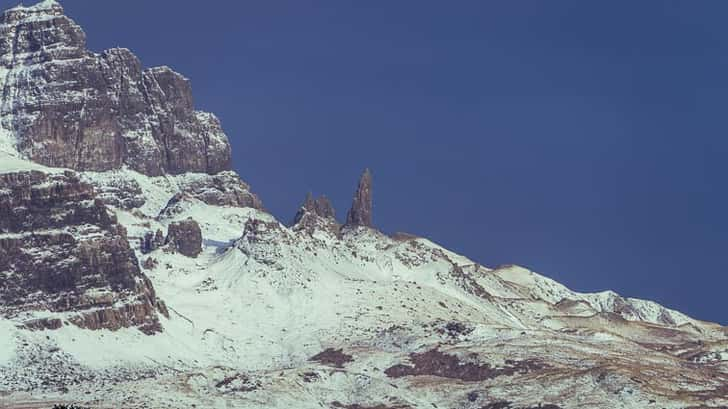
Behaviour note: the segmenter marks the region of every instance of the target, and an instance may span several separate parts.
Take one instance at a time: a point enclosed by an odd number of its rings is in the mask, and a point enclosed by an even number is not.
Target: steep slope
[[[728,331],[719,325],[703,322],[648,301],[621,297],[613,292],[582,294],[519,266],[485,267],[423,238],[405,234],[386,235],[376,229],[372,215],[373,175],[364,171],[343,225],[327,198],[307,197],[288,226],[266,213],[260,200],[227,165],[227,140],[218,127],[198,126],[185,79],[167,69],[142,70],[129,51],[118,50],[97,55],[84,50],[83,33],[53,0],[33,6],[12,8],[2,16],[0,59],[5,67],[0,140],[0,408],[50,407],[55,403],[80,403],[94,407],[188,408],[192,407],[393,409],[418,408],[498,409],[563,408],[720,408],[728,406]]]

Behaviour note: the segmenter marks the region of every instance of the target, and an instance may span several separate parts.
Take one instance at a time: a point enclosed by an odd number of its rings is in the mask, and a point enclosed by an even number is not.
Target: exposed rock
[[[528,406],[530,407],[514,406],[510,401],[498,401],[496,402],[492,402],[480,407],[480,409],[562,409],[560,406],[552,404],[538,404],[538,406]]]
[[[482,381],[500,376],[508,376],[518,373],[528,373],[546,368],[543,364],[532,360],[518,361],[506,361],[506,365],[499,367],[493,367],[486,363],[462,361],[458,356],[444,353],[437,349],[433,349],[422,353],[410,353],[411,366],[402,364],[396,365],[385,370],[386,375],[393,378],[408,376],[435,376],[456,379],[469,382]]]
[[[348,362],[353,362],[353,358],[351,355],[344,353],[342,349],[329,348],[317,354],[309,359],[311,361],[318,362],[325,365],[333,366],[339,368],[343,368]]]
[[[346,224],[348,226],[358,226],[373,227],[372,218],[372,176],[370,170],[366,169],[360,178],[358,186],[353,198],[352,206],[347,215]]]
[[[329,199],[323,195],[314,199],[312,194],[308,193],[304,202],[299,209],[294,218],[292,225],[293,230],[298,231],[302,230],[306,231],[310,234],[319,229],[324,229],[329,231],[338,236],[340,227],[336,220],[335,211]]]
[[[198,223],[190,217],[189,219],[171,223],[168,228],[168,234],[165,242],[174,250],[185,256],[195,258],[202,252],[202,234]]]
[[[180,191],[172,197],[158,215],[158,219],[171,218],[184,211],[184,202],[191,200],[199,200],[207,204],[216,206],[247,207],[264,210],[263,202],[250,190],[249,185],[242,181],[234,171],[219,173],[215,175],[186,175],[186,180],[180,182]]]
[[[146,202],[143,192],[138,182],[132,179],[118,178],[114,178],[102,183],[95,181],[94,186],[97,198],[101,200],[105,205],[115,207],[119,209],[127,210],[136,209],[142,207]]]
[[[184,210],[182,206],[185,200],[192,198],[187,193],[178,192],[171,197],[163,209],[162,209],[156,219],[172,218],[176,215],[182,213]]]
[[[57,318],[40,318],[26,321],[23,325],[27,329],[36,331],[41,330],[53,330],[60,329],[63,325],[62,319]]]
[[[320,380],[321,378],[319,374],[315,372],[309,371],[308,371],[301,374],[301,378],[303,382],[310,383],[316,382]]]
[[[286,248],[296,242],[297,238],[281,225],[277,221],[266,218],[263,220],[256,218],[250,218],[245,223],[242,236],[234,242],[235,247],[247,256],[253,259],[258,263],[277,269],[281,270],[285,268],[285,256]],[[285,285],[296,285],[295,280],[288,280]]]
[[[294,225],[300,222],[305,215],[309,213],[325,219],[335,219],[335,211],[329,199],[323,195],[314,199],[312,194],[309,191],[301,207],[294,218]]]
[[[256,208],[260,210],[264,209],[262,201],[256,195],[252,193],[248,184],[241,180],[237,173],[231,171],[227,171],[212,175],[205,175],[194,179],[188,183],[182,185],[181,188],[183,192],[208,204],[219,206],[244,207]]]
[[[0,314],[5,317],[28,317],[27,327],[52,329],[59,327],[58,321],[52,319],[38,320],[32,318],[35,312],[63,313],[70,323],[89,329],[114,329],[135,326],[148,333],[161,330],[156,311],[156,297],[150,281],[140,272],[137,260],[128,242],[125,230],[100,200],[94,199],[93,189],[72,172],[52,174],[34,171],[0,174]]]
[[[438,328],[435,331],[442,335],[446,335],[451,338],[456,338],[470,334],[473,330],[473,328],[469,327],[465,324],[460,322],[455,321],[451,321],[444,325],[444,327]]]
[[[155,234],[150,231],[146,232],[145,236],[141,239],[140,248],[142,254],[147,254],[161,247],[165,244],[165,239],[162,231],[158,229]]]
[[[243,374],[234,374],[236,375],[229,376],[216,383],[214,387],[223,393],[242,392],[249,392],[254,391],[262,387],[261,381],[253,380],[248,376]]]
[[[419,238],[419,236],[404,232],[396,232],[394,233],[389,237],[396,241],[403,242],[415,240]]]
[[[332,408],[351,409],[411,409],[411,406],[407,405],[396,405],[392,406],[383,404],[379,404],[371,406],[367,406],[359,404],[352,404],[346,405],[338,401],[334,401],[330,403]]]
[[[0,64],[3,70],[3,87],[0,91],[0,125],[16,137],[18,150],[32,160],[48,166],[101,171],[120,168],[123,164],[146,175],[160,175],[165,173],[200,172],[213,174],[230,168],[230,145],[215,115],[194,111],[190,84],[187,79],[167,67],[143,69],[139,60],[127,49],[112,49],[96,54],[87,50],[85,33],[76,23],[64,15],[62,7],[55,1],[46,1],[31,7],[19,6],[6,11],[0,18]]]
[[[158,260],[155,258],[151,257],[147,257],[144,261],[142,265],[144,269],[148,270],[155,269],[159,264]]]

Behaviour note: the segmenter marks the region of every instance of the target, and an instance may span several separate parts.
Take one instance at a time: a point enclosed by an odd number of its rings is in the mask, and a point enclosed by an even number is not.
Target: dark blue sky
[[[217,113],[233,144],[235,167],[277,217],[290,220],[306,191],[329,194],[343,218],[362,168],[372,167],[375,179],[375,223],[385,231],[405,231],[423,235],[489,266],[517,262],[581,291],[613,289],[625,295],[653,299],[703,319],[727,323],[728,155],[728,2],[611,1],[607,2],[559,1],[396,1],[355,2],[341,1],[108,1],[64,0],[67,13],[84,26],[94,51],[119,45],[132,49],[147,66],[167,64],[192,79],[197,107]]]

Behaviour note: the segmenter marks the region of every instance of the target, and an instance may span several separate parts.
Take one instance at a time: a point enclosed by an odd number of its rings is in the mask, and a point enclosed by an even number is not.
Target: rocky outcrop
[[[104,171],[125,165],[146,175],[178,174],[185,172],[199,172],[213,174],[230,168],[230,145],[215,115],[194,110],[190,83],[186,78],[166,67],[143,69],[139,60],[127,49],[115,48],[96,54],[87,50],[85,33],[76,23],[64,15],[62,7],[55,0],[47,0],[31,7],[20,6],[7,10],[0,18],[0,79],[3,86],[0,90],[0,126],[16,138],[18,151],[33,161],[50,166],[86,170]]]
[[[264,210],[263,202],[256,195],[252,193],[249,185],[240,179],[237,173],[231,171],[227,171],[212,175],[198,175],[195,177],[191,177],[189,181],[181,184],[181,190],[190,196],[198,199],[208,204],[218,206],[245,207],[255,208],[260,210]]]
[[[314,199],[312,193],[309,192],[299,210],[294,218],[293,224],[297,224],[303,219],[306,214],[312,214],[325,219],[331,219],[335,220],[335,211],[329,199],[323,195]]]
[[[338,368],[343,368],[347,364],[354,361],[353,356],[348,354],[344,353],[342,349],[327,348],[327,349],[315,355],[309,359],[309,361],[318,362],[322,364]]]
[[[183,220],[171,223],[168,227],[168,235],[166,239],[166,244],[168,244],[170,249],[188,257],[195,258],[202,252],[202,234],[199,224],[191,218]]]
[[[183,180],[179,181],[179,192],[174,195],[157,215],[157,219],[166,219],[173,218],[185,210],[185,204],[191,200],[199,200],[209,205],[227,207],[247,207],[264,210],[263,202],[250,190],[249,185],[242,181],[236,173],[231,171],[219,173],[215,175],[185,175]]]
[[[316,230],[323,229],[328,230],[335,234],[339,233],[340,226],[336,220],[335,211],[329,199],[325,196],[314,198],[312,194],[308,193],[303,203],[297,212],[292,223],[292,227],[294,231],[299,231],[303,230],[312,233]]]
[[[346,224],[348,226],[358,226],[373,227],[372,216],[372,176],[370,170],[366,169],[360,178],[358,186],[353,198],[352,206],[347,215]]]
[[[147,231],[144,236],[140,240],[140,250],[143,254],[147,254],[161,247],[165,244],[165,239],[162,231],[158,229],[155,234],[151,231]]]
[[[437,349],[419,353],[414,352],[409,355],[411,365],[401,364],[390,367],[384,371],[387,376],[394,378],[409,376],[431,376],[461,380],[465,382],[480,382],[500,376],[511,376],[515,374],[522,374],[544,370],[548,366],[536,360],[527,360],[519,361],[509,360],[502,366],[494,367],[487,363],[465,361],[456,355],[448,354]]]
[[[95,199],[92,187],[84,183],[72,171],[54,175],[34,171],[0,174],[0,315],[25,321],[30,328],[57,328],[61,323],[69,323],[88,329],[115,329],[134,326],[150,334],[162,330],[156,313],[161,307],[150,282],[140,271],[137,260],[128,242],[125,230],[100,200]],[[37,319],[38,314],[54,316]]]
[[[404,242],[416,240],[420,237],[406,232],[396,232],[392,234],[390,236],[391,240],[392,239],[399,242]]]
[[[125,210],[129,210],[142,207],[146,203],[146,199],[142,190],[139,184],[136,180],[123,178],[119,177],[110,179],[103,184],[96,180],[92,180],[96,193],[96,197],[102,201],[106,205]]]

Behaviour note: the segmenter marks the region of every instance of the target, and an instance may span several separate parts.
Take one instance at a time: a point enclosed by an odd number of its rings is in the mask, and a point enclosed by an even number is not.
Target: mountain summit
[[[422,237],[407,234],[385,235],[372,226],[372,174],[367,168],[361,176],[343,227],[338,223],[329,199],[307,195],[291,226],[280,223],[230,167],[230,146],[216,117],[194,110],[188,79],[166,67],[145,69],[128,49],[111,49],[96,55],[85,48],[85,35],[56,1],[46,0],[34,6],[9,8],[0,18],[0,235],[0,407],[10,409],[49,408],[59,404],[98,408],[415,409],[728,408],[728,328],[693,318],[650,301],[624,297],[613,292],[581,293],[519,266],[486,267]]]
[[[16,147],[21,154],[40,164],[79,170],[104,171],[127,166],[142,173],[154,176],[166,173],[204,172],[213,174],[230,168],[230,145],[215,115],[194,110],[189,80],[167,67],[142,68],[141,63],[128,49],[116,48],[97,54],[87,50],[85,33],[75,22],[63,14],[63,8],[55,1],[49,0],[30,7],[19,6],[4,12],[0,20],[0,64],[4,70],[4,86],[0,95],[1,130],[16,136]]]

